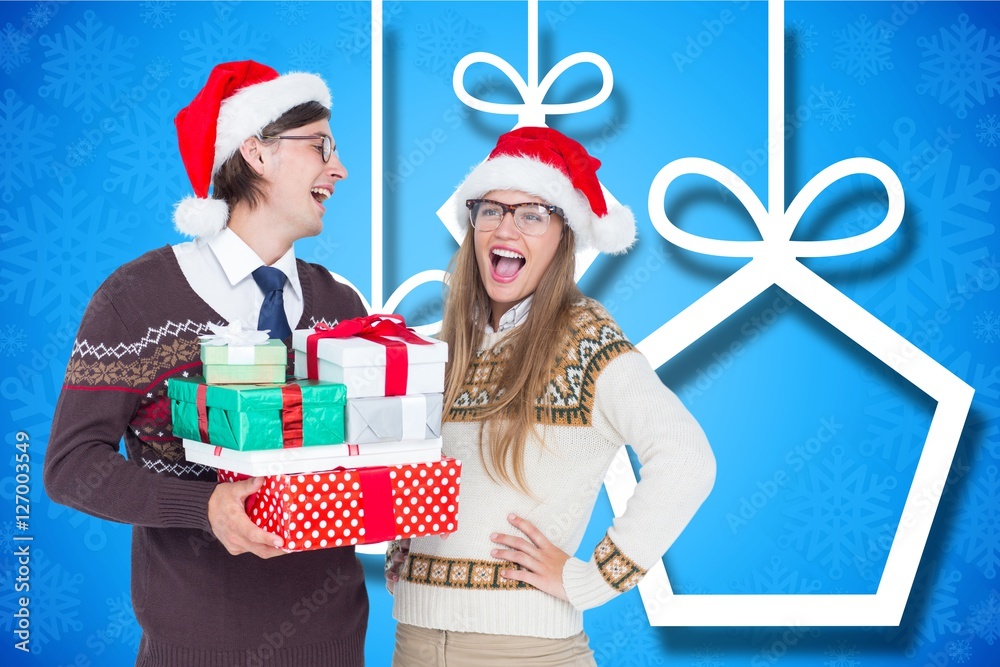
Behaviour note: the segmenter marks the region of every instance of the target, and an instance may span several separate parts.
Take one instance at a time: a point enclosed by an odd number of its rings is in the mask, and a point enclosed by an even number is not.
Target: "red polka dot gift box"
[[[335,470],[326,472],[266,477],[261,489],[247,499],[247,512],[256,525],[283,538],[285,551],[305,551],[332,547],[382,542],[397,539],[451,533],[456,530],[462,462],[452,458],[442,458],[434,462]],[[246,476],[220,469],[219,481],[235,481]]]

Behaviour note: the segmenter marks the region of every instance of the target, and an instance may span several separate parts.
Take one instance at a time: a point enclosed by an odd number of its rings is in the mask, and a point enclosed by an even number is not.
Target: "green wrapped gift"
[[[203,375],[207,384],[248,384],[271,383],[283,384],[286,379],[286,369],[288,350],[281,340],[272,339],[263,344],[253,345],[233,345],[201,344],[201,358],[203,366]]]
[[[173,433],[176,437],[204,441],[199,429],[199,392],[204,396],[202,411],[206,418],[209,444],[244,451],[266,450],[292,446],[311,446],[343,443],[346,388],[343,384],[304,380],[291,382],[286,385],[207,385],[202,377],[172,378],[168,384],[168,396],[171,400]],[[296,421],[299,412],[301,416],[301,433],[297,432]],[[301,395],[301,410],[297,411],[295,407],[299,391]]]

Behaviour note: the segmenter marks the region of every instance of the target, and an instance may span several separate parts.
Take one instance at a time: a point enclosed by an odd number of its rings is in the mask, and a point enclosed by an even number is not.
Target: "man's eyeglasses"
[[[544,234],[549,224],[552,214],[557,214],[565,219],[565,215],[561,207],[533,202],[521,203],[510,205],[487,199],[468,199],[466,205],[470,212],[470,222],[474,229],[486,232],[495,230],[509,211],[512,215],[515,225],[521,233],[531,236],[538,236]]]
[[[263,136],[264,139],[316,140],[321,140],[323,145],[315,147],[320,151],[324,163],[328,163],[331,156],[335,154],[339,156],[337,149],[330,136],[321,134],[315,135],[283,135]]]

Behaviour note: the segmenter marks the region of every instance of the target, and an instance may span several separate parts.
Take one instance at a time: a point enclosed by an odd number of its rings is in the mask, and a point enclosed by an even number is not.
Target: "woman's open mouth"
[[[490,253],[491,271],[493,278],[499,282],[510,282],[514,280],[520,271],[526,265],[526,260],[523,255],[515,251],[505,248],[493,248]]]

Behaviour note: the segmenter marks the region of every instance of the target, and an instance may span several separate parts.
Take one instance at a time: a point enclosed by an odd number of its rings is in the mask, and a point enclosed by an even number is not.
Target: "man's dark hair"
[[[213,178],[212,198],[224,200],[231,211],[241,202],[247,204],[251,210],[257,207],[263,196],[264,179],[249,166],[238,150],[224,162]],[[260,136],[275,136],[297,127],[330,118],[330,110],[318,102],[312,101],[294,107],[261,130]],[[274,143],[277,139],[260,139],[266,146]]]

